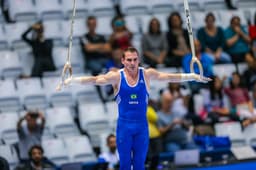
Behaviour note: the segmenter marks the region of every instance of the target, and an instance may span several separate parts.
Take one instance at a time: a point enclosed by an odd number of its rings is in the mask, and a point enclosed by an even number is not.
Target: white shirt
[[[103,159],[110,164],[107,166],[110,168],[114,168],[114,167],[119,161],[119,156],[117,150],[114,154],[110,152],[105,152],[99,155],[99,158]]]

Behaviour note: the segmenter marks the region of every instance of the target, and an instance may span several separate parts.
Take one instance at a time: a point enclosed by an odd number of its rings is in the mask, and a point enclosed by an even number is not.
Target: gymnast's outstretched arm
[[[179,82],[190,81],[194,81],[192,80],[199,82],[206,83],[212,80],[209,78],[200,76],[199,74],[191,73],[168,73],[160,72],[155,69],[151,68],[147,69],[146,68],[145,73],[146,77],[150,80],[151,79],[160,80],[158,81],[175,82]]]
[[[95,76],[85,76],[69,78],[65,80],[64,84],[67,85],[74,83],[84,84],[99,85],[111,85],[115,84],[119,82],[119,72],[115,71],[111,71],[107,73]]]

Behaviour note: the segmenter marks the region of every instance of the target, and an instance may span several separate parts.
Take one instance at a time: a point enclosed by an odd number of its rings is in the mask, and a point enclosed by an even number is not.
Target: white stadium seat
[[[57,165],[62,165],[60,164],[68,163],[70,160],[68,155],[67,148],[66,148],[62,139],[44,139],[46,140],[42,140],[42,146],[44,150],[44,155],[54,163]]]
[[[87,0],[76,0],[76,18],[84,18],[84,16],[88,15],[89,11],[89,5]],[[71,14],[72,16],[73,10],[73,1],[69,0],[62,0],[62,8],[64,15],[66,18],[70,18]]]
[[[29,21],[34,20],[34,21],[38,18],[37,11],[34,4],[33,5],[33,0],[9,0],[9,14],[11,19],[15,21]]]
[[[0,92],[1,90],[0,97],[0,109],[2,112],[7,111],[15,111],[19,110],[21,106],[20,101],[20,99],[14,84],[13,80],[9,79],[7,80],[0,80]]]
[[[90,12],[94,14],[92,15],[99,16],[114,16],[115,14],[114,10],[113,1],[111,0],[89,0]]]
[[[7,36],[5,30],[4,32],[4,28],[3,24],[0,24],[0,49],[7,49],[9,45],[8,44]]]
[[[62,24],[60,20],[45,20],[47,21],[43,21],[44,29],[44,34],[46,39],[52,39],[59,44],[62,44],[63,41],[62,36]]]
[[[111,35],[113,31],[112,28],[111,24],[112,18],[111,16],[101,16],[103,17],[98,17],[97,19],[97,23],[96,32],[99,34],[103,34],[101,35],[107,36]]]
[[[127,15],[146,14],[148,14],[150,10],[149,7],[149,1],[147,0],[121,0],[120,3],[120,7],[122,12]]]
[[[150,9],[152,13],[156,14],[159,13],[170,13],[170,11],[174,11],[175,9],[175,5],[172,1],[168,0],[150,0],[149,2],[151,9]]]
[[[59,4],[59,0],[36,0],[36,8],[40,15],[40,18],[44,20],[45,19],[52,19],[63,18],[62,8],[60,2]]]
[[[74,162],[93,162],[97,161],[95,154],[94,154],[92,146],[87,136],[73,136],[75,137],[64,138],[64,142],[67,148],[70,158],[71,161]]]
[[[0,114],[0,139],[2,139],[5,143],[10,144],[12,144],[18,141],[18,136],[17,131],[16,127],[17,129],[18,116],[17,112],[5,112]]]
[[[41,85],[41,82],[39,78],[29,78],[27,79],[18,79],[16,82],[17,86],[17,90],[22,100],[22,102],[28,110],[29,109],[43,109],[47,107],[48,105],[47,99],[44,91]]]
[[[15,151],[15,149],[10,145],[0,145],[0,156],[6,159],[10,166],[10,170],[12,170],[17,166],[19,162],[17,154]]]

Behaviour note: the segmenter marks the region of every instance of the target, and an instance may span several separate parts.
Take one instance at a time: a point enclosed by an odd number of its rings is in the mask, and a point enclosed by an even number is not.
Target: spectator
[[[142,40],[142,49],[144,58],[144,62],[150,66],[155,68],[158,64],[164,64],[165,62],[164,63],[167,54],[168,46],[167,42],[166,37],[161,31],[161,26],[159,20],[156,18],[152,18],[149,24],[149,26],[148,33],[143,35]]]
[[[243,82],[244,82],[248,90],[252,90],[253,85],[256,81],[256,59],[252,57],[248,57],[246,61],[248,67],[244,72],[242,78],[243,78]]]
[[[189,53],[190,49],[188,33],[187,30],[183,29],[182,26],[182,20],[180,15],[178,12],[174,12],[172,13],[171,13],[168,19],[168,22],[169,30],[167,33],[167,40],[169,48],[168,55],[165,62],[166,66],[170,66],[179,67],[182,65],[182,60],[185,55]]]
[[[87,21],[88,32],[82,38],[80,42],[82,47],[86,62],[86,69],[89,69],[92,73],[93,75],[97,75],[102,72],[102,67],[103,69],[105,65],[107,60],[109,59],[109,55],[111,51],[111,48],[109,44],[105,39],[103,35],[97,34],[96,31],[97,22],[95,17],[93,16],[88,16],[86,23]]]
[[[34,24],[30,27],[22,34],[22,39],[29,44],[32,48],[33,53],[34,57],[34,65],[32,71],[32,76],[38,77],[42,77],[43,76],[43,72],[48,71],[55,71],[55,66],[52,57],[53,41],[50,39],[45,39],[44,34],[44,27],[42,23],[41,22],[37,22],[39,23]],[[30,38],[29,40],[28,35],[31,31],[33,31],[33,35],[31,40]]]
[[[230,87],[224,89],[226,94],[227,94],[231,103],[232,109],[232,113],[236,113],[239,115],[240,119],[248,118],[249,117],[256,116],[256,112],[253,106],[253,104],[249,96],[249,93],[247,89],[242,87],[240,75],[236,72],[235,71],[232,75],[230,82]]]
[[[182,117],[185,117],[187,115],[188,111],[188,109],[190,98],[189,90],[181,87],[181,84],[177,83],[169,83],[169,84],[168,88],[171,93],[173,96],[173,103],[171,108],[172,108],[171,112],[175,112],[176,113]]]
[[[109,149],[109,151],[101,154],[99,155],[99,159],[103,159],[105,161],[109,163],[108,166],[108,170],[114,170],[115,166],[118,164],[119,160],[118,151],[117,153],[116,144],[116,139],[115,135],[111,134],[107,137],[106,143],[107,141],[107,145]]]
[[[29,161],[26,163],[20,165],[15,169],[18,170],[54,170],[56,169],[54,165],[49,163],[44,159],[43,153],[44,155],[44,151],[43,148],[39,145],[35,145],[31,147],[28,153],[29,157]]]
[[[196,145],[191,141],[193,140],[189,139],[187,133],[188,133],[187,129],[189,128],[189,124],[179,115],[175,113],[170,111],[172,106],[173,101],[173,97],[171,93],[169,91],[165,91],[162,93],[161,100],[161,109],[158,113],[159,118],[158,121],[158,126],[160,131],[164,138],[165,151],[170,152],[174,152],[181,149],[189,149],[196,148]]]
[[[157,126],[158,116],[153,106],[153,100],[149,100],[148,106],[147,109],[147,117],[149,129],[149,135],[150,139],[149,144],[149,149],[148,153],[149,157],[151,157],[158,154],[163,150],[162,145],[163,145],[162,140],[162,138],[159,130]]]
[[[204,76],[211,77],[213,76],[213,68],[214,62],[210,56],[206,53],[201,53],[201,45],[199,41],[197,40],[194,41],[196,57],[198,58],[202,65],[203,69]],[[192,54],[189,54],[185,55],[182,62],[182,66],[185,73],[189,73],[191,72],[190,68],[190,64],[189,64],[192,58]],[[207,88],[208,86],[208,85],[196,82],[189,82],[189,84],[193,94],[196,93],[198,93],[201,88]],[[198,65],[194,65],[194,69],[195,73],[199,73],[199,70]]]
[[[240,23],[240,19],[238,16],[234,16],[231,20],[230,25],[225,31],[225,36],[227,40],[227,52],[231,55],[232,61],[233,63],[244,62],[248,57],[252,57],[249,50],[249,44],[251,43],[251,39],[250,38],[247,34],[243,27],[242,27]]]
[[[222,50],[224,49],[226,44],[226,40],[224,34],[224,32],[221,27],[216,27],[215,24],[215,17],[213,13],[208,13],[205,18],[205,20],[206,26],[199,29],[198,34],[198,39],[200,42],[202,46],[202,51],[207,53],[212,54],[209,56],[213,56],[215,63],[230,63],[231,61],[230,56]]]
[[[30,148],[34,145],[40,145],[41,143],[41,139],[43,132],[45,123],[45,119],[42,112],[32,112],[30,111],[23,117],[18,121],[17,126],[17,130],[19,138],[18,149],[19,147],[19,155],[21,160],[26,160],[28,159],[28,155],[27,154]],[[26,122],[26,123],[24,122],[25,120]],[[40,125],[39,123],[40,121]]]
[[[218,122],[220,122],[222,117],[226,117],[230,119],[238,121],[239,119],[236,114],[231,114],[229,109],[227,105],[228,104],[224,102],[224,94],[222,80],[220,80],[220,78],[216,76],[215,76],[211,79],[213,80],[210,84],[209,90],[206,90],[202,91],[204,104],[205,115],[201,115],[203,119],[209,118],[208,119],[212,125]]]
[[[252,41],[252,47],[253,55],[256,56],[256,13],[255,11],[254,18],[254,23],[251,23],[250,21],[249,26],[249,35]]]
[[[109,41],[112,46],[116,46],[122,49],[123,50],[129,47],[129,46],[133,46],[130,44],[132,44],[131,42],[133,35],[127,28],[124,21],[123,17],[119,16],[113,18],[112,23],[113,32],[110,37],[110,39]]]

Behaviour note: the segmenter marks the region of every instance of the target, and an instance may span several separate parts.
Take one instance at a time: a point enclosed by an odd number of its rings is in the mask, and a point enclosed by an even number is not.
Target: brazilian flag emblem
[[[137,99],[137,94],[131,94],[130,97],[132,99]]]

